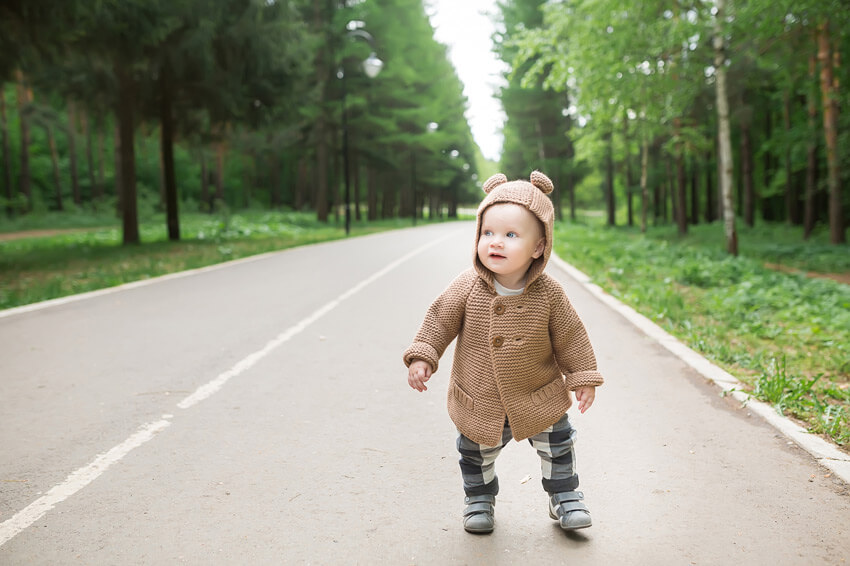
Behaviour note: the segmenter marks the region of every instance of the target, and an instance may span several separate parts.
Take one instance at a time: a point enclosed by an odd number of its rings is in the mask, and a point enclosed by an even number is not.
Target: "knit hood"
[[[478,257],[477,247],[481,232],[482,217],[485,210],[491,205],[503,203],[519,204],[527,209],[539,219],[544,229],[545,245],[541,257],[534,259],[529,269],[526,280],[526,289],[542,274],[551,254],[553,241],[554,207],[548,195],[555,189],[552,181],[544,174],[538,171],[533,171],[530,176],[530,181],[520,180],[509,181],[504,174],[498,173],[489,178],[482,187],[487,196],[483,199],[478,208],[474,252],[474,265],[477,273],[494,288],[494,274],[482,264]]]

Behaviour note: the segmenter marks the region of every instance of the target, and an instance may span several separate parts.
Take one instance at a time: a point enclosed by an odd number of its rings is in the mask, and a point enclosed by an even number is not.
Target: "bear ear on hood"
[[[489,194],[492,190],[498,186],[507,182],[508,180],[506,176],[501,173],[497,173],[492,176],[483,184],[482,188],[484,192]]]
[[[554,190],[554,186],[552,182],[546,175],[539,171],[533,171],[530,176],[530,180],[533,185],[539,189],[545,194],[549,194]]]

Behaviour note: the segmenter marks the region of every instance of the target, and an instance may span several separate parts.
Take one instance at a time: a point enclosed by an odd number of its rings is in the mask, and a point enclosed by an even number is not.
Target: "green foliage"
[[[586,226],[559,224],[556,235],[556,252],[584,271],[599,285],[752,386],[752,393],[806,420],[815,431],[827,433],[838,442],[850,443],[850,424],[847,419],[850,396],[850,286],[825,278],[806,277],[803,273],[778,271],[765,266],[781,254],[787,267],[811,266],[812,256],[826,272],[847,273],[846,257],[829,254],[812,254],[795,244],[785,247],[782,242],[790,238],[784,225],[765,225],[741,232],[742,250],[738,258],[725,255],[717,233],[723,232],[717,225],[696,226],[686,238],[677,238],[670,227],[656,228],[643,235],[635,230],[590,228]],[[811,244],[811,249],[828,248],[828,243]]]
[[[574,153],[566,157],[573,175],[598,172],[625,178],[614,187],[618,199],[625,195],[625,187],[638,185],[642,149],[646,147],[650,215],[658,215],[659,207],[670,207],[672,188],[679,186],[675,160],[684,158],[687,182],[699,182],[696,207],[713,216],[717,179],[705,171],[717,171],[718,122],[713,40],[717,8],[713,2],[678,4],[665,1],[567,0],[552,2],[514,0],[500,3],[505,27],[500,53],[511,68],[510,85],[501,95],[506,115],[504,164],[534,163],[540,158],[531,151],[550,137],[533,128],[534,120],[548,117],[539,109],[517,103],[517,86],[529,93],[543,89],[564,94],[559,108],[568,119],[561,122],[556,133],[574,143]],[[822,109],[823,97],[817,80],[822,62],[810,71],[809,64],[819,51],[813,37],[818,26],[827,23],[834,57],[845,59],[850,47],[850,13],[841,2],[806,1],[793,3],[753,1],[730,2],[723,21],[728,99],[731,105],[732,156],[739,192],[743,190],[743,162],[750,166],[756,203],[765,219],[803,221],[803,193],[807,173],[823,186],[826,168]],[[846,183],[850,145],[846,141],[850,120],[843,112],[837,123],[842,183]],[[836,64],[836,97],[841,108],[848,102],[848,66]],[[812,212],[815,223],[827,221],[826,202],[815,199]],[[587,193],[595,204],[603,202],[602,194]],[[841,214],[849,222],[846,193]],[[608,160],[608,141],[612,136],[613,160]],[[787,212],[783,200],[788,192],[791,207]],[[741,143],[745,132],[751,145]],[[815,159],[807,160],[810,147]],[[810,121],[809,107],[816,112]],[[664,185],[666,192],[654,192]]]
[[[50,116],[56,142],[62,201],[70,199],[72,166],[76,166],[83,207],[103,209],[106,201],[116,202],[115,113],[119,101],[135,116],[135,175],[141,215],[166,210],[167,197],[152,203],[147,197],[177,188],[179,200],[191,210],[208,207],[216,198],[237,209],[246,206],[316,206],[320,193],[329,206],[337,203],[343,184],[339,169],[342,95],[336,72],[340,66],[349,67],[347,103],[351,153],[360,167],[369,167],[396,195],[384,197],[384,217],[396,214],[399,195],[409,191],[455,205],[473,192],[478,166],[476,147],[464,115],[466,108],[463,87],[447,58],[446,48],[433,40],[433,31],[421,3],[381,0],[352,3],[320,3],[304,0],[279,1],[209,0],[107,0],[91,3],[69,1],[54,10],[43,0],[14,1],[0,8],[1,44],[13,43],[0,57],[0,85],[6,100],[13,197],[6,200],[17,202],[17,187],[27,173],[32,180],[33,200],[39,214],[57,208],[53,160],[41,130],[46,123],[32,120],[28,171],[21,171],[20,117],[37,107]],[[370,51],[364,42],[354,41],[345,33],[348,20],[362,20],[376,39],[375,49],[385,63],[384,72],[372,82],[354,68]],[[173,117],[175,175],[163,170],[160,155],[161,126]],[[205,165],[209,186],[220,172],[221,195],[201,195],[201,159]],[[36,104],[22,103],[18,113],[19,92],[32,90]],[[3,84],[16,68],[23,72],[18,86]],[[76,132],[76,155],[71,155],[69,133]],[[71,101],[78,110],[75,120],[67,112]],[[317,186],[322,178],[330,179],[323,193]],[[90,171],[85,155],[92,155],[94,173]],[[428,131],[428,123],[440,124],[436,132]],[[126,130],[134,126],[127,120],[121,127]],[[407,195],[408,215],[412,199]]]

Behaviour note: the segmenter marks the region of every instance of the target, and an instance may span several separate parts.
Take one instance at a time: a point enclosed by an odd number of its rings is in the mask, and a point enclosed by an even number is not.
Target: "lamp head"
[[[367,76],[371,79],[376,77],[380,72],[383,66],[383,61],[377,57],[373,51],[368,58],[363,61],[362,66],[363,70]]]

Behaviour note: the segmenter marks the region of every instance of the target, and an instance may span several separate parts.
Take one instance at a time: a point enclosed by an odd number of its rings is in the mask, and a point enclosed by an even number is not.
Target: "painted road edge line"
[[[155,434],[165,429],[171,424],[164,415],[162,420],[146,424],[123,442],[108,451],[97,456],[92,462],[70,474],[66,479],[7,520],[0,524],[0,546],[28,527],[57,505],[75,494],[97,478],[111,466],[120,460],[134,449],[144,444],[153,438]]]
[[[331,240],[329,241],[307,244],[262,253],[205,266],[133,281],[118,285],[46,300],[1,310],[0,311],[0,318],[8,317],[62,305],[132,289],[146,286],[157,283],[204,273],[244,263],[249,263],[265,259],[276,255],[314,246],[328,245],[339,242],[341,240]],[[377,236],[381,233],[357,236],[357,238],[367,238]]]
[[[744,392],[744,385],[735,377],[711,362],[664,330],[648,318],[604,291],[601,287],[593,283],[590,277],[564,260],[553,252],[551,258],[555,264],[602,302],[610,307],[647,335],[656,341],[704,377],[747,407],[751,412],[758,415],[770,424],[786,437],[808,452],[817,462],[827,468],[846,483],[850,484],[850,456],[821,437],[810,433],[804,428],[779,413],[770,405],[754,398]]]
[[[134,449],[141,446],[153,438],[155,434],[170,426],[173,415],[163,415],[161,420],[143,425],[139,430],[123,442],[97,457],[89,464],[71,473],[62,483],[55,486],[42,496],[4,522],[0,523],[0,547],[31,525],[49,511],[85,487]],[[311,324],[335,308],[344,301],[413,257],[455,235],[452,231],[419,247],[392,262],[324,305],[267,343],[262,349],[250,354],[211,381],[201,386],[176,406],[187,409],[215,394],[231,379],[244,372],[281,345],[304,330]]]

